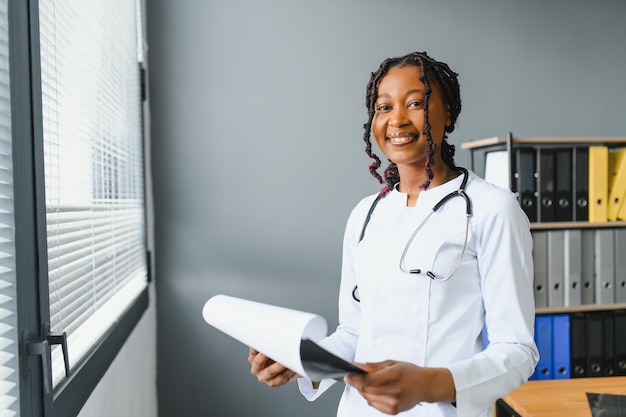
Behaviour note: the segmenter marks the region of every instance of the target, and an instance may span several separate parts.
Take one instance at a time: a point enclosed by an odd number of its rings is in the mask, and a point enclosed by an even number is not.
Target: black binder
[[[615,337],[614,316],[612,311],[606,311],[601,313],[603,325],[603,356],[604,356],[602,372],[604,376],[613,376],[615,373]]]
[[[516,189],[519,194],[520,202],[521,207],[528,217],[531,222],[538,222],[537,187],[537,169],[535,149],[531,148],[519,148],[516,153],[516,171],[515,176],[517,180],[517,185]]]
[[[538,189],[539,215],[538,221],[543,222],[550,222],[555,221],[555,154],[553,149],[539,148],[537,150],[539,163],[538,172],[538,181],[539,185]]]
[[[614,328],[615,332],[614,336],[615,348],[614,354],[615,358],[615,362],[614,366],[615,370],[615,375],[626,376],[626,310],[616,310],[614,313]]]
[[[604,342],[604,330],[603,315],[599,312],[588,312],[586,315],[586,336],[587,358],[587,377],[597,377],[604,376],[604,350],[603,346]]]
[[[555,204],[555,221],[572,221],[574,215],[572,201],[573,196],[572,181],[573,174],[572,167],[572,149],[556,149],[555,154],[555,168],[556,172],[555,179],[555,196],[554,200]]]
[[[573,166],[573,184],[572,184],[574,192],[574,221],[588,221],[588,147],[574,147]]]
[[[571,356],[571,377],[574,378],[587,377],[587,367],[586,330],[586,318],[584,313],[575,312],[570,314],[570,324]]]

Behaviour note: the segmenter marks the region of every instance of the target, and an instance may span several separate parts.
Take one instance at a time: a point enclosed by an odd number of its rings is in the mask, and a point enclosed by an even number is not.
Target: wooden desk
[[[598,393],[626,395],[626,377],[579,378],[560,380],[550,380],[530,381],[508,395],[502,399],[511,409],[507,411],[506,407],[496,405],[496,417],[502,417],[518,416],[523,417],[553,417],[557,416],[578,417],[592,417],[586,393]]]

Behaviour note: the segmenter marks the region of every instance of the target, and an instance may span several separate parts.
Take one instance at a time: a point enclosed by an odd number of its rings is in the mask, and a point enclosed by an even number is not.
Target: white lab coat
[[[493,415],[492,403],[526,381],[533,371],[538,359],[538,352],[533,338],[534,316],[532,242],[528,220],[510,191],[494,186],[470,172],[466,191],[472,202],[473,215],[470,220],[468,241],[461,265],[452,278],[445,282],[436,282],[423,274],[415,275],[402,272],[397,265],[406,243],[418,225],[442,197],[459,187],[463,176],[420,193],[415,207],[406,207],[406,194],[394,190],[379,202],[368,225],[363,240],[359,242],[363,222],[375,195],[363,199],[352,211],[345,230],[339,305],[339,324],[335,332],[322,341],[322,346],[342,357],[359,362],[376,362],[390,359],[411,362],[421,366],[446,367],[451,371],[456,389],[456,407],[449,403],[423,404],[405,412],[400,416],[430,416],[486,417]],[[446,276],[461,254],[465,232],[465,201],[455,196],[425,222],[410,247],[405,260],[405,267],[432,271],[439,276]],[[356,390],[346,386],[338,408],[337,417],[363,417],[384,415],[368,405]],[[314,400],[336,381],[325,379],[315,391],[308,380],[298,379],[300,390],[308,400]],[[481,331],[485,323],[490,342],[483,352]],[[358,285],[361,302],[356,302],[352,296],[354,285]]]

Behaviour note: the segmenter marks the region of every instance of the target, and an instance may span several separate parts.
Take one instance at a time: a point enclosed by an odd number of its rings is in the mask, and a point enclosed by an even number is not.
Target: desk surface
[[[579,378],[559,380],[536,380],[530,381],[508,395],[502,399],[522,417],[552,417],[557,416],[580,417],[592,417],[587,398],[585,393],[626,394],[626,377]]]

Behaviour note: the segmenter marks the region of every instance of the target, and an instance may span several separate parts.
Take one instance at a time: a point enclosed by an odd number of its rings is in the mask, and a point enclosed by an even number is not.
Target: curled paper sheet
[[[327,335],[327,324],[323,317],[315,314],[233,297],[225,295],[216,295],[208,300],[203,307],[203,318],[207,323],[244,344],[252,347],[275,361],[280,363],[300,375],[315,380],[326,378],[337,378],[350,372],[364,372],[352,364],[319,347],[316,343]]]

